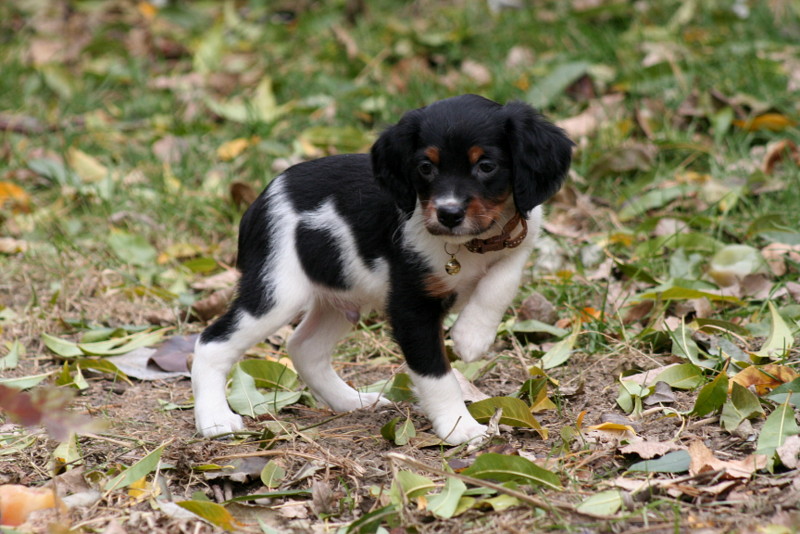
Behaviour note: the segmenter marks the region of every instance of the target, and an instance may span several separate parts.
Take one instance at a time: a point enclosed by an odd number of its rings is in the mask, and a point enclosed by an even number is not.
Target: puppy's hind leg
[[[361,393],[346,384],[331,367],[331,356],[337,342],[352,328],[352,324],[342,312],[323,302],[317,301],[308,312],[288,342],[287,349],[299,375],[316,397],[337,412],[349,411],[377,404],[389,403],[377,393]]]
[[[204,436],[209,437],[244,429],[242,418],[231,410],[226,400],[226,388],[228,373],[235,362],[251,347],[261,341],[294,318],[302,310],[299,304],[285,302],[273,307],[263,315],[255,316],[242,309],[239,301],[235,301],[227,313],[206,329],[197,341],[192,369],[192,385],[195,403],[195,419],[198,432]]]

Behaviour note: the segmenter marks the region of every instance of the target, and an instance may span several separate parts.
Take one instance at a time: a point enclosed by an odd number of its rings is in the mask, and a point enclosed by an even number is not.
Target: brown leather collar
[[[480,239],[476,238],[466,243],[465,246],[470,252],[482,254],[486,252],[498,251],[507,248],[514,248],[520,245],[527,235],[527,220],[517,212],[504,226],[501,234],[485,239]],[[521,232],[515,237],[511,239],[511,233],[520,222],[522,226]]]

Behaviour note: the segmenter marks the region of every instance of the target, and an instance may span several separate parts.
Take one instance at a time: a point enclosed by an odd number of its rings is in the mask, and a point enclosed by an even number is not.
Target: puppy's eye
[[[429,178],[433,176],[435,168],[430,162],[425,161],[419,164],[417,169],[420,175],[426,178]]]
[[[488,160],[483,160],[478,163],[478,168],[482,174],[490,174],[494,172],[497,168],[497,164],[492,161]]]

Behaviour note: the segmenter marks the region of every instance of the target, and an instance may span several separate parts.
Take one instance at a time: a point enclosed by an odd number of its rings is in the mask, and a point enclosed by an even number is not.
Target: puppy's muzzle
[[[452,229],[454,228],[463,222],[466,214],[464,207],[457,203],[447,203],[437,206],[436,213],[437,219],[439,223],[448,228]]]

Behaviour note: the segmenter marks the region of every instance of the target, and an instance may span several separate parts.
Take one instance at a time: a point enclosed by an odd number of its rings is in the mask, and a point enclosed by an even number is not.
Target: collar
[[[484,239],[475,238],[463,245],[471,252],[481,254],[488,252],[498,251],[507,248],[514,248],[520,245],[527,235],[527,221],[518,211],[504,226],[501,234]],[[511,233],[520,223],[522,227],[521,232],[515,237],[511,239]]]

